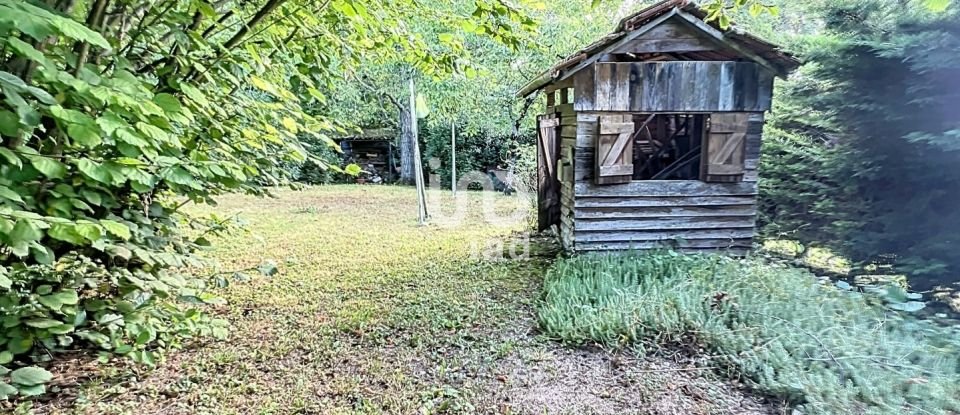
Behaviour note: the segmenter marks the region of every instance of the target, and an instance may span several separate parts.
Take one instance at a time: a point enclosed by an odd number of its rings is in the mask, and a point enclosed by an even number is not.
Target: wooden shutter
[[[704,143],[701,173],[701,180],[708,182],[742,182],[745,172],[746,136],[749,117],[749,113],[718,113],[711,115],[709,132]]]
[[[634,124],[630,115],[622,116],[601,116],[599,120],[599,135],[597,139],[596,156],[595,183],[600,184],[612,184],[627,183],[631,181],[634,173],[633,160],[633,142],[632,137],[634,130]]]
[[[538,138],[537,143],[538,153],[538,229],[542,231],[547,229],[551,226],[560,224],[561,205],[560,194],[560,186],[557,171],[559,152],[558,130],[561,120],[554,115],[546,115],[538,118]]]

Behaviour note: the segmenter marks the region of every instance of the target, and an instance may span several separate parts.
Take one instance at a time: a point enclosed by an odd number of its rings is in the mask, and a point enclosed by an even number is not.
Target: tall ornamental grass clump
[[[754,389],[787,401],[803,413],[865,413],[869,414],[948,413],[960,411],[960,337],[956,328],[945,327],[888,309],[880,297],[823,284],[804,271],[755,259],[736,260],[720,256],[693,256],[667,252],[616,256],[583,256],[560,261],[547,273],[544,296],[538,309],[540,325],[548,335],[572,344],[600,343],[607,346],[636,348],[640,353],[658,347],[693,346],[706,350],[713,363],[743,377]]]

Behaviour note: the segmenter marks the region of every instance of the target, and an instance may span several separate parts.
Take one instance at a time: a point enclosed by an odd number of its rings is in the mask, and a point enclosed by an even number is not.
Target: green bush
[[[720,256],[689,256],[668,252],[639,255],[578,257],[557,262],[546,277],[544,298],[538,308],[539,323],[548,335],[573,344],[598,343],[611,346],[638,348],[641,352],[661,347],[684,345],[705,348],[716,364],[744,377],[755,389],[785,400],[805,413],[943,413],[960,410],[960,337],[957,328],[943,327],[891,309],[903,308],[903,297],[888,305],[889,299],[823,284],[804,271],[751,259],[735,260]]]
[[[154,273],[117,267],[107,268],[89,258],[72,254],[60,258],[51,265],[38,264],[8,269],[0,266],[0,285],[4,290],[0,297],[3,331],[0,337],[0,365],[10,364],[16,355],[27,353],[38,346],[45,350],[54,351],[69,347],[80,341],[95,345],[103,351],[132,358],[137,363],[153,366],[159,359],[158,348],[179,347],[184,339],[208,334],[221,339],[226,336],[226,321],[211,319],[193,307],[179,307],[169,300],[176,299],[199,304],[213,299],[204,286],[165,270]],[[42,382],[32,384],[18,379],[14,370],[10,375],[11,384],[20,383],[19,394],[26,396],[42,394],[45,390]],[[16,393],[6,381],[0,381],[0,400]],[[38,368],[20,368],[36,371],[46,372]],[[106,359],[110,354],[102,353],[101,358]],[[8,372],[1,365],[0,372]]]
[[[819,11],[825,25],[824,34],[808,39],[806,66],[781,90],[771,128],[772,135],[801,137],[806,143],[793,139],[768,141],[764,147],[762,207],[767,232],[796,233],[805,243],[821,243],[860,264],[889,263],[910,276],[911,285],[922,291],[954,282],[960,271],[960,256],[956,255],[955,235],[960,231],[960,211],[954,208],[960,201],[960,125],[954,109],[960,106],[960,95],[956,94],[960,63],[960,11],[944,2],[869,0],[826,1]],[[934,2],[947,9],[930,10]]]
[[[42,393],[48,374],[39,366],[60,351],[90,348],[109,355],[125,355],[151,366],[163,350],[178,346],[181,340],[200,334],[226,335],[223,325],[200,315],[195,305],[214,299],[205,290],[205,281],[189,272],[203,265],[194,253],[209,246],[208,238],[224,229],[226,221],[206,221],[184,215],[180,209],[189,202],[214,203],[214,196],[229,192],[263,193],[262,183],[276,184],[285,178],[277,166],[282,161],[304,160],[302,149],[292,135],[315,122],[301,111],[287,89],[256,77],[253,88],[236,90],[194,78],[190,64],[180,67],[180,59],[155,60],[160,69],[147,75],[137,75],[137,66],[156,59],[130,52],[138,47],[118,48],[117,32],[93,30],[67,16],[73,2],[45,4],[0,0],[0,241],[0,371],[0,400],[12,395],[30,396]],[[180,30],[184,16],[197,14],[189,4],[172,0],[165,3],[167,20],[157,17],[151,30]],[[95,21],[102,9],[83,3]],[[216,61],[237,62],[236,56],[223,55]],[[144,43],[152,43],[152,35],[138,38]],[[210,74],[224,75],[219,65]]]

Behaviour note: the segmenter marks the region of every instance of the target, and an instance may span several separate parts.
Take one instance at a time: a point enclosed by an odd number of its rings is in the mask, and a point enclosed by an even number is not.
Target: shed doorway
[[[701,164],[704,136],[709,116],[701,114],[635,114],[631,117],[636,128],[633,134],[633,180],[699,180],[701,175]]]

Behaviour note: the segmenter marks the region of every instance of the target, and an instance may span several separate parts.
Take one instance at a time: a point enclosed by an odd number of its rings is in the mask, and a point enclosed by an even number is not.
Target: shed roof
[[[728,47],[730,51],[722,50],[687,54],[694,60],[731,60],[742,57],[756,61],[766,66],[779,76],[784,77],[800,65],[800,61],[788,53],[783,51],[776,45],[739,30],[732,25],[724,30],[716,21],[706,21],[707,12],[693,4],[688,0],[666,0],[641,10],[621,20],[614,31],[562,60],[548,70],[529,82],[517,92],[517,97],[525,97],[555,82],[564,80],[588,66],[622,43],[635,37],[634,35],[656,26],[675,16],[686,21],[692,26],[718,42]]]
[[[333,139],[337,141],[384,141],[393,140],[398,134],[396,130],[391,128],[377,128],[375,129],[363,129],[358,132],[355,131],[341,135],[334,136]]]

